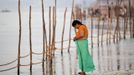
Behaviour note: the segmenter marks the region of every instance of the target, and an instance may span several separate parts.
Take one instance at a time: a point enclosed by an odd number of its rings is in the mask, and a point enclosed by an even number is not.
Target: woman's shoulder
[[[86,25],[81,25],[80,28],[86,28]]]

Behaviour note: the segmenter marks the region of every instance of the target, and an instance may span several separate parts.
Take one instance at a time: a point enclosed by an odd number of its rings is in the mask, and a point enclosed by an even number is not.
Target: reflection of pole
[[[91,48],[93,48],[93,16],[91,14]]]
[[[101,65],[100,58],[100,47],[98,47],[98,70],[101,71],[101,68],[100,63]]]
[[[62,75],[65,75],[64,68],[64,58],[65,57],[61,56],[61,60],[62,68]]]
[[[18,49],[18,58],[17,69],[18,75],[19,75],[20,71],[20,53],[21,41],[21,15],[20,4],[20,0],[18,0],[18,9],[19,21],[19,36]]]
[[[120,70],[121,65],[120,64],[120,57],[119,59],[120,51],[119,46],[118,44],[116,50],[117,48],[117,70]]]
[[[72,75],[72,63],[71,58],[71,54],[68,55],[69,57],[68,56],[69,60],[69,66],[70,68],[69,67],[70,71],[70,75]]]

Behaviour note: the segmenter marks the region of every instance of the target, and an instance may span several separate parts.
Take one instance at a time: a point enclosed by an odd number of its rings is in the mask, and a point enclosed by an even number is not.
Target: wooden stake
[[[127,21],[125,20],[127,20],[125,16],[124,18],[124,39],[126,39],[126,31]]]
[[[133,33],[132,31],[133,34],[132,35],[134,39],[134,15],[133,17]]]
[[[98,33],[97,38],[98,46],[99,48],[99,41],[100,29],[99,31],[100,27],[100,17],[98,17]]]
[[[101,40],[101,46],[103,46],[103,40],[104,28],[105,21],[105,17],[104,16],[103,23],[102,29]]]
[[[64,14],[64,19],[62,32],[62,37],[61,42],[62,40],[61,45],[61,53],[63,56],[63,46],[64,34],[65,29],[66,17],[67,8],[66,7]]]
[[[51,7],[49,7],[49,53],[48,51],[49,55],[50,59],[51,57],[51,52],[52,54],[51,45]]]
[[[131,31],[132,26],[131,23],[132,25],[131,18],[132,20],[131,15],[132,17],[131,8],[131,0],[129,0],[129,21],[130,33],[130,37],[132,37],[132,29]]]
[[[29,11],[29,39],[30,51],[30,70],[32,70],[32,39],[31,34],[32,36],[31,27],[31,11],[32,9],[30,4]]]
[[[19,22],[19,36],[18,49],[18,57],[17,70],[18,75],[20,75],[20,52],[21,48],[20,50],[21,44],[21,28],[22,30],[21,25],[21,13],[20,4],[20,0],[18,0],[18,10]]]
[[[92,15],[91,16],[91,48],[93,48],[93,19],[94,19]]]
[[[44,12],[44,2],[45,1],[41,0],[42,10],[42,22],[43,34],[43,51],[42,64],[43,72],[45,70],[44,65],[45,52],[45,48],[47,52],[47,41],[46,30],[45,25]],[[46,55],[46,60],[47,58],[47,53]],[[47,60],[46,61],[47,63]]]
[[[71,1],[73,1],[72,4],[71,16],[70,20],[70,24],[69,35],[69,40],[68,49],[68,53],[70,53],[70,49],[71,39],[71,33],[72,21],[73,12],[74,4],[74,0]]]

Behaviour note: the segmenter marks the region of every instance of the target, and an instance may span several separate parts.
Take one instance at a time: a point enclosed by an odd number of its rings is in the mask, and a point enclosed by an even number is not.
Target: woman
[[[78,56],[79,66],[81,70],[82,71],[78,73],[81,75],[86,75],[85,72],[93,72],[95,68],[94,67],[93,58],[92,60],[91,54],[90,56],[88,49],[89,51],[88,46],[88,39],[87,41],[88,37],[88,30],[86,26],[82,24],[79,20],[74,20],[72,24],[73,27],[78,30],[76,33],[76,37],[75,35],[74,40],[76,44]]]

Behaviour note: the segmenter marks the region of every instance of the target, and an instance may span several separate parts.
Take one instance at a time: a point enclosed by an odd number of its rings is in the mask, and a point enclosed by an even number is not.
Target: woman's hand
[[[74,36],[73,41],[79,40],[75,37]]]

